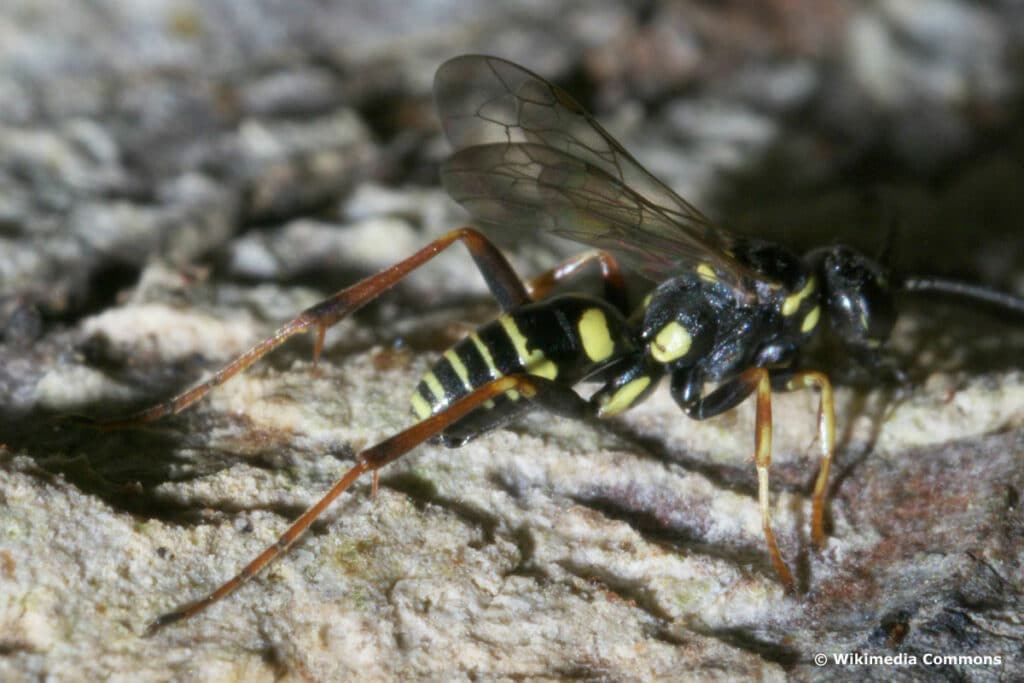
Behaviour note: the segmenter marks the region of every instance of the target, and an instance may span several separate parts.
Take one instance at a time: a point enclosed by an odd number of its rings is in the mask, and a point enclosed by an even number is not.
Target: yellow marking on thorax
[[[418,389],[413,394],[410,400],[412,407],[417,418],[421,420],[425,419],[431,415],[432,410],[429,404]]]
[[[605,402],[601,406],[599,410],[599,417],[608,417],[616,415],[624,411],[630,407],[637,398],[649,385],[651,381],[650,377],[646,376],[641,376],[629,382],[620,388]]]
[[[614,353],[615,344],[611,336],[606,317],[603,311],[598,308],[592,308],[585,311],[579,320],[578,329],[584,350],[589,359],[596,362],[604,360]]]
[[[686,355],[690,349],[692,342],[692,338],[689,332],[676,320],[665,325],[657,334],[651,346],[651,356],[660,363],[668,363]]]
[[[468,370],[463,362],[458,356],[452,348],[444,352],[443,356],[451,366],[465,387],[470,390],[474,388],[470,381]]]
[[[800,328],[802,333],[807,333],[814,329],[819,322],[821,311],[820,306],[815,306],[804,318]]]
[[[529,374],[542,377],[553,381],[557,376],[558,372],[557,366],[552,360],[545,359],[540,362],[526,367],[525,368]]]
[[[703,279],[710,282],[718,282],[718,275],[710,265],[702,263],[697,266],[696,273]]]
[[[498,320],[515,348],[520,364],[527,373],[552,380],[557,377],[558,369],[555,363],[545,358],[543,352],[538,349],[531,352],[527,349],[527,338],[522,334],[511,315],[503,315]]]
[[[470,338],[489,369],[491,376],[498,379],[502,374],[497,367],[489,350],[479,337],[477,333],[474,332],[470,334]]]
[[[781,311],[784,316],[790,316],[796,313],[805,299],[812,294],[816,287],[815,278],[811,275],[803,288],[798,292],[785,298],[783,302]]]

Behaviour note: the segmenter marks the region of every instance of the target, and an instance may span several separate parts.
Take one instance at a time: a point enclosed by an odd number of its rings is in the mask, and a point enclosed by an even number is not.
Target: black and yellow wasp
[[[529,281],[520,280],[499,250],[479,231],[466,227],[446,234],[395,265],[349,287],[306,310],[204,382],[167,401],[120,420],[97,423],[104,430],[136,425],[182,410],[298,332],[315,331],[314,361],[320,356],[325,330],[458,241],[467,247],[503,313],[446,351],[413,391],[412,404],[419,423],[357,454],[355,464],[273,544],[231,579],[205,597],[159,617],[149,630],[192,616],[228,594],[292,545],[319,515],[362,474],[371,471],[376,491],[378,470],[430,438],[454,447],[534,408],[576,418],[615,416],[645,399],[666,376],[674,399],[688,416],[701,420],[720,414],[756,393],[755,459],[761,517],[770,559],[783,583],[792,589],[794,579],[778,548],[770,522],[771,392],[813,388],[819,391],[818,430],[820,469],[813,489],[811,527],[814,543],[823,544],[826,489],[835,441],[835,419],[831,385],[825,373],[794,368],[798,352],[823,328],[830,328],[855,358],[873,368],[883,364],[878,352],[894,325],[893,289],[882,266],[845,246],[818,249],[802,257],[772,243],[739,238],[713,225],[699,211],[650,174],[567,93],[524,68],[495,57],[473,55],[454,58],[438,68],[434,92],[443,127],[456,152],[441,167],[445,189],[479,221],[510,229],[541,230],[595,247]],[[591,263],[601,269],[605,291],[603,298],[575,294],[548,296],[556,285]],[[620,262],[656,284],[636,310],[628,310]],[[584,380],[601,384],[588,400],[581,397],[573,387]],[[942,289],[942,282],[917,280],[917,289]]]

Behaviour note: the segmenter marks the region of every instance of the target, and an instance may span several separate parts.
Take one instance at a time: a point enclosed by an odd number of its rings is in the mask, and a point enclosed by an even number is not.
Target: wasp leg
[[[600,381],[604,380],[606,384],[591,396],[590,401],[597,406],[597,416],[601,418],[612,417],[628,410],[645,400],[655,389],[664,373],[663,366],[652,362],[643,351],[630,355],[626,355],[591,378]]]
[[[812,503],[812,538],[817,548],[821,549],[825,545],[824,510],[829,472],[834,453],[836,428],[834,401],[831,382],[824,373],[813,371],[796,372],[790,371],[772,371],[772,388],[777,391],[792,391],[804,388],[815,388],[819,389],[818,426],[818,439],[821,445],[821,461],[813,492]]]
[[[456,448],[523,415],[530,410],[541,408],[550,413],[571,419],[583,420],[596,416],[600,407],[592,400],[583,399],[571,388],[545,378],[531,375],[530,380],[535,389],[535,394],[526,401],[515,391],[507,392],[457,421],[438,435],[438,441],[447,447]]]
[[[493,430],[522,416],[533,407],[516,393],[512,392],[495,398],[491,403],[484,406],[456,422],[437,437],[437,442],[449,448],[458,448],[474,438]]]
[[[605,298],[619,310],[628,315],[629,311],[624,279],[616,260],[610,252],[599,250],[590,250],[570,258],[527,282],[526,287],[531,296],[535,300],[546,298],[551,289],[561,281],[575,274],[588,263],[596,260],[599,264],[602,278],[604,282]]]
[[[403,261],[344,289],[305,310],[265,339],[252,347],[218,371],[206,381],[162,402],[120,419],[91,422],[102,430],[112,430],[151,422],[167,415],[178,413],[202,398],[211,390],[245,369],[294,335],[312,330],[316,331],[313,359],[315,365],[321,353],[326,330],[390,288],[411,272],[432,259],[457,241],[465,244],[494,296],[503,310],[509,311],[531,302],[526,286],[514,271],[499,250],[480,231],[464,227],[452,231],[430,243]]]
[[[429,417],[356,455],[356,464],[337,480],[323,497],[310,507],[270,546],[248,564],[236,575],[202,598],[160,616],[147,628],[146,635],[151,635],[163,626],[192,617],[231,593],[289,549],[338,496],[346,490],[365,472],[374,472],[396,460],[431,437],[439,434],[484,403],[510,391],[518,391],[525,401],[538,398],[544,407],[558,406],[569,400],[562,392],[572,393],[581,402],[586,403],[572,391],[556,385],[560,391],[554,391],[547,380],[527,375],[515,374],[493,380],[452,404],[448,409]],[[566,408],[571,413],[579,407]]]
[[[771,458],[772,425],[771,396],[772,384],[770,370],[763,368],[753,368],[720,386],[706,396],[699,397],[699,387],[703,380],[698,374],[686,371],[678,371],[672,378],[672,395],[689,416],[699,420],[703,420],[726,411],[737,405],[755,391],[757,395],[755,433],[755,462],[758,478],[758,498],[763,530],[771,561],[781,581],[790,592],[796,588],[792,573],[782,557],[771,525],[769,475]]]

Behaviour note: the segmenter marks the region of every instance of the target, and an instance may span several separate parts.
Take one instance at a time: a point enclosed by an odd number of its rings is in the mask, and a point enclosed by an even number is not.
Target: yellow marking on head
[[[448,349],[443,355],[462,382],[467,389],[473,389],[466,366],[453,349]]]
[[[410,400],[414,412],[418,419],[421,420],[425,419],[431,415],[432,411],[431,407],[427,401],[422,395],[420,391],[415,391]]]
[[[819,322],[821,310],[819,306],[815,306],[804,318],[800,328],[802,333],[807,333],[814,329]]]
[[[543,352],[538,349],[531,352],[527,349],[527,338],[522,334],[511,315],[503,315],[499,319],[501,325],[515,348],[520,364],[527,373],[554,380],[558,373],[558,368],[555,363],[545,358]]]
[[[692,336],[679,322],[673,321],[663,327],[656,336],[651,347],[651,356],[660,363],[668,363],[686,355],[690,349],[692,342]]]
[[[696,273],[703,279],[710,282],[718,282],[718,275],[710,265],[702,263],[697,266]]]
[[[637,398],[649,385],[651,381],[650,377],[646,376],[641,376],[629,382],[621,387],[602,404],[599,410],[599,417],[608,417],[616,415],[624,411],[630,407]]]
[[[803,288],[798,292],[785,298],[782,307],[782,314],[785,316],[790,316],[796,313],[800,307],[803,300],[812,294],[816,286],[815,279],[812,275]]]
[[[445,391],[433,371],[430,371],[424,375],[423,380],[429,390],[435,399],[440,400],[445,397]]]
[[[491,376],[495,378],[500,377],[502,373],[499,371],[489,350],[476,333],[475,332],[470,334],[470,338],[486,364],[490,371]]]
[[[494,400],[490,399],[487,399],[482,405],[486,408],[484,409],[490,410],[494,409],[496,404],[495,404]]]
[[[578,323],[578,329],[586,355],[593,361],[601,361],[611,356],[616,345],[612,339],[604,312],[598,308],[590,308],[584,312]]]
[[[520,397],[520,393],[515,389],[511,389],[507,391],[506,390],[505,394],[510,400],[514,401],[518,401]]]
[[[653,291],[644,297],[642,301],[642,308],[646,309],[650,304],[653,297]]]

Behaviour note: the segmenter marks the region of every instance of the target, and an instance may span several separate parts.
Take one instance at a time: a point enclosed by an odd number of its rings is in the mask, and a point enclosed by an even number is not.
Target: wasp
[[[812,495],[811,536],[817,548],[825,544],[826,491],[837,438],[832,384],[824,372],[797,368],[798,355],[811,339],[829,329],[853,359],[871,369],[887,367],[881,349],[893,329],[895,290],[944,291],[1024,312],[1024,302],[972,286],[935,279],[908,279],[896,285],[880,263],[846,246],[820,247],[802,256],[771,242],[740,237],[720,228],[644,168],[568,93],[519,65],[495,57],[472,55],[453,58],[438,69],[433,90],[444,132],[455,151],[440,169],[445,190],[481,224],[547,232],[593,247],[530,280],[520,279],[496,245],[472,226],[453,230],[396,264],[342,290],[307,309],[200,384],[168,400],[121,419],[96,423],[102,429],[126,428],[180,412],[296,334],[314,333],[313,363],[320,358],[326,330],[456,243],[465,245],[501,309],[501,314],[444,352],[411,393],[416,424],[357,454],[353,465],[271,545],[233,577],[202,598],[156,618],[147,633],[196,614],[228,595],[294,544],[336,498],[367,472],[376,493],[379,470],[430,439],[454,448],[534,409],[578,419],[613,417],[640,403],[666,378],[673,399],[687,416],[701,421],[726,412],[753,395],[756,401],[754,448],[759,507],[768,556],[783,586],[793,590],[795,581],[775,539],[770,512],[772,393],[810,389],[818,391],[817,430],[820,458]],[[604,295],[553,294],[554,288],[587,267],[600,269]],[[629,308],[623,274],[629,268],[654,285],[636,309]],[[583,381],[600,387],[586,399],[573,388]]]

